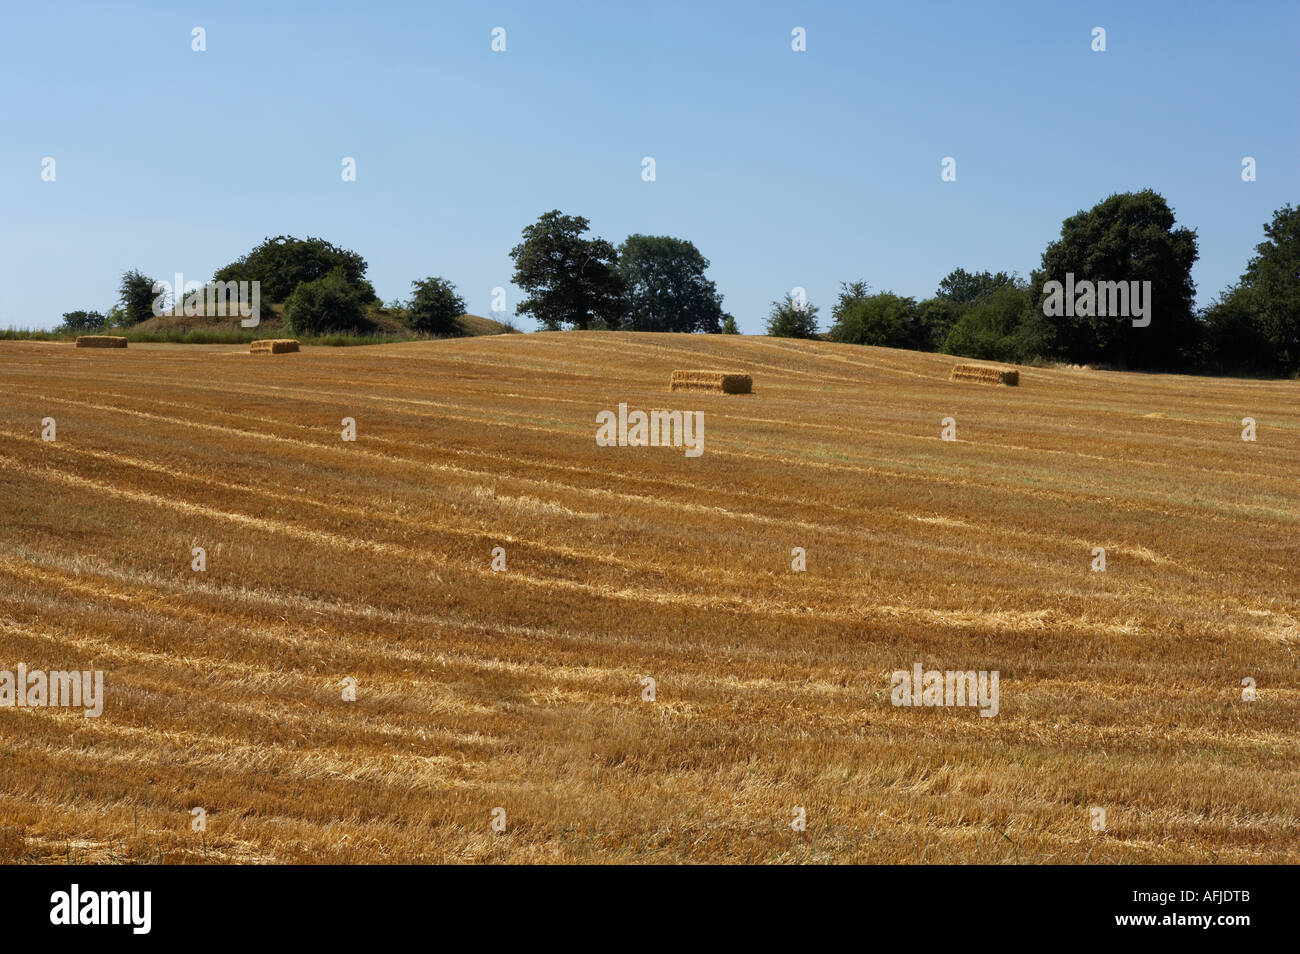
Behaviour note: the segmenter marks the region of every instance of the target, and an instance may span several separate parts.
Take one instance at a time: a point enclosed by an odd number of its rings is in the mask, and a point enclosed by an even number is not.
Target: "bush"
[[[943,351],[950,354],[988,360],[1016,362],[1037,355],[1037,324],[1028,313],[1032,298],[1027,288],[1010,286],[994,291],[968,309],[952,327],[946,338]]]
[[[1279,354],[1271,344],[1260,325],[1257,302],[1253,289],[1241,285],[1224,290],[1204,313],[1206,352],[1204,359],[1207,370],[1217,373],[1277,373],[1285,370]]]
[[[458,320],[466,311],[465,301],[456,293],[455,285],[437,276],[411,282],[415,291],[406,311],[405,322],[411,329],[424,333],[436,335],[455,336],[464,334]]]
[[[855,298],[845,303],[842,295],[841,305],[837,305],[837,319],[828,336],[832,341],[898,348],[914,347],[917,343],[915,323],[916,302],[912,299],[886,292]]]
[[[363,334],[374,330],[374,326],[366,314],[366,301],[360,291],[350,283],[343,269],[335,269],[318,280],[298,284],[286,303],[284,314],[284,329],[292,334],[317,335],[327,332]]]
[[[791,294],[786,294],[783,300],[773,301],[766,322],[767,334],[771,336],[798,338],[814,338],[818,335],[816,319],[818,308],[809,302],[801,304],[795,302]]]
[[[935,297],[921,302],[916,306],[915,327],[917,338],[917,348],[924,351],[938,351],[942,349],[950,331],[960,318],[963,312],[963,306],[945,298]]]
[[[96,311],[84,311],[79,310],[62,314],[63,322],[61,328],[55,330],[78,331],[90,331],[101,330],[106,327],[107,319],[105,315]]]

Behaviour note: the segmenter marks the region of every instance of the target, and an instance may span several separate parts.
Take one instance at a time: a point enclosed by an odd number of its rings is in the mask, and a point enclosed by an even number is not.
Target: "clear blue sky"
[[[510,251],[524,226],[552,207],[590,218],[594,232],[617,243],[631,233],[670,234],[695,241],[743,332],[760,333],[768,303],[796,285],[806,288],[825,326],[840,280],[864,278],[876,288],[925,298],[951,268],[1031,271],[1064,218],[1114,192],[1154,187],[1199,235],[1198,296],[1202,304],[1239,275],[1274,208],[1300,199],[1300,2],[797,3],[789,2],[251,3],[223,3],[6,2],[0,39],[0,326],[53,327],[65,310],[108,308],[125,269],[202,281],[270,234],[318,235],[363,254],[381,298],[407,297],[411,279],[439,274],[456,282],[471,311],[487,315],[493,286],[510,286]],[[1258,181],[1241,182],[1241,157],[1257,159]],[[944,156],[957,159],[957,182],[939,181]],[[340,181],[344,156],[357,160],[357,182]],[[656,158],[657,182],[641,181],[643,156]],[[791,51],[792,28],[806,28],[807,52]],[[505,27],[507,51],[491,52],[491,30]],[[1095,26],[1107,29],[1107,52],[1090,50]],[[195,26],[206,29],[207,52],[190,50]],[[45,156],[56,158],[56,182],[40,179]]]

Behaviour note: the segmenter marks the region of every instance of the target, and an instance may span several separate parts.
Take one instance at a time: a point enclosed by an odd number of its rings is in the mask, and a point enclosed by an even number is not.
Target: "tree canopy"
[[[513,282],[529,295],[516,307],[519,313],[530,314],[548,330],[557,330],[566,324],[578,329],[597,327],[618,328],[626,309],[616,250],[604,239],[583,237],[590,224],[585,217],[564,215],[557,209],[539,216],[539,220],[523,229],[523,239],[510,253],[515,263]]]
[[[638,331],[696,332],[719,333],[723,322],[722,299],[713,282],[704,275],[710,263],[691,242],[671,237],[635,234],[627,238],[618,249],[618,268],[627,302],[626,318],[631,328]]]
[[[406,322],[412,329],[430,334],[452,336],[463,334],[458,320],[465,312],[465,302],[457,293],[454,284],[440,277],[433,277],[412,282],[414,293],[406,311]]]
[[[1076,363],[1105,363],[1142,369],[1168,369],[1186,366],[1194,360],[1200,331],[1194,310],[1195,287],[1190,271],[1198,255],[1195,231],[1175,225],[1174,214],[1163,197],[1150,189],[1139,192],[1115,194],[1063,221],[1060,238],[1049,245],[1031,282],[1040,312],[1048,298],[1047,283],[1055,281],[1067,286],[1077,282],[1150,283],[1146,303],[1150,308],[1150,325],[1136,328],[1128,314],[1099,314],[1100,308],[1090,307],[1091,314],[1049,316],[1051,339],[1047,346],[1055,356]]]
[[[377,300],[374,288],[365,276],[368,267],[364,258],[355,252],[340,248],[323,239],[310,237],[303,239],[282,235],[265,240],[241,258],[217,271],[214,276],[215,281],[259,281],[261,285],[261,298],[264,303],[284,303],[300,283],[316,281],[339,269],[344,280],[354,288],[363,302],[368,303]]]
[[[810,339],[818,336],[816,317],[819,309],[810,302],[797,302],[791,294],[787,293],[783,299],[773,301],[766,320],[767,334],[771,336]]]

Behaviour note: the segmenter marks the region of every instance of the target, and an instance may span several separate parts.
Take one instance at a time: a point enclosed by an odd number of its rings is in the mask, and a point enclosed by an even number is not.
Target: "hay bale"
[[[701,370],[673,370],[671,378],[670,391],[697,391],[733,394],[752,393],[752,378],[746,374]]]
[[[296,339],[261,339],[251,342],[250,349],[250,354],[279,354],[300,352],[299,343]]]
[[[970,381],[989,384],[1012,386],[1019,386],[1019,372],[1015,369],[976,365],[963,364],[954,366],[949,380],[960,381]]]
[[[128,348],[128,342],[125,337],[104,335],[85,335],[75,338],[75,347],[80,348]]]

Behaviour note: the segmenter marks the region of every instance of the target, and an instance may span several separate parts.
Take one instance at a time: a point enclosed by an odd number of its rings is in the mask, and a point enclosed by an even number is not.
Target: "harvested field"
[[[99,719],[72,709],[0,707],[0,851],[5,861],[323,862],[1300,862],[1300,383],[1031,368],[1020,391],[950,388],[945,356],[763,337],[562,332],[334,349],[308,347],[291,363],[241,361],[242,347],[143,346],[105,363],[50,342],[0,342],[0,669],[103,669],[106,700]],[[748,367],[764,383],[746,402],[700,392],[689,399],[708,421],[703,455],[691,460],[672,447],[597,448],[593,414],[613,406],[656,407],[675,367]],[[891,706],[891,673],[927,668],[1000,672],[1000,711]],[[1258,421],[1258,441],[1240,439],[1246,416]],[[43,418],[57,419],[57,441],[41,440]],[[806,809],[807,831],[790,829],[794,806]],[[341,440],[342,418],[355,419],[356,441]],[[1106,572],[1092,572],[1095,547],[1106,548]],[[806,571],[791,570],[794,547],[806,549]],[[951,416],[958,440],[939,437]]]
[[[1012,386],[1019,386],[1019,371],[1015,369],[980,365],[958,364],[952,370],[949,380],[958,381],[971,381],[981,383]]]
[[[128,344],[127,338],[120,336],[94,335],[76,336],[75,347],[80,348],[126,348]]]
[[[250,354],[271,354],[298,353],[300,349],[298,340],[293,339],[260,339],[250,343]]]
[[[670,382],[670,391],[697,391],[733,394],[752,393],[752,379],[748,374],[701,370],[673,370]]]

